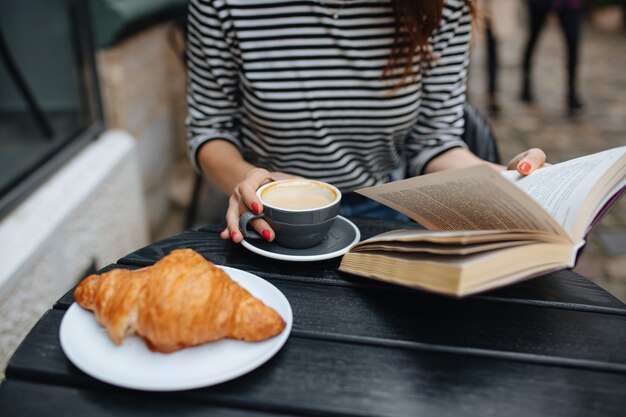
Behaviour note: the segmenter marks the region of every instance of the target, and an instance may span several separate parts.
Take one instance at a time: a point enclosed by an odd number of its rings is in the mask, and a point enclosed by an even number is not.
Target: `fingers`
[[[235,243],[239,243],[245,238],[239,227],[239,221],[241,214],[248,209],[242,206],[234,195],[229,199],[229,207],[226,214],[226,219],[227,227],[220,233],[220,237],[225,240],[231,239]],[[275,236],[274,232],[266,221],[262,219],[253,219],[249,224],[266,240],[270,242],[274,240]]]
[[[258,187],[256,183],[246,182],[241,182],[237,187],[235,191],[235,195],[238,195],[239,203],[243,205],[244,209],[242,213],[249,208],[253,213],[258,214],[262,212],[263,208],[261,201],[256,194]]]
[[[256,190],[261,186],[269,182],[273,179],[269,172],[265,169],[255,168],[248,173],[243,181],[237,185],[229,199],[229,205],[226,214],[226,221],[227,227],[220,233],[220,237],[225,240],[230,239],[235,243],[240,243],[244,237],[239,227],[239,219],[242,214],[249,210],[257,214],[261,213],[263,209],[262,203],[256,194]],[[275,236],[274,232],[266,221],[262,219],[255,219],[250,222],[251,227],[255,230],[268,241],[273,241]]]
[[[245,180],[238,185],[235,190],[235,194],[240,195],[240,201],[253,212],[257,214],[261,213],[263,209],[261,200],[256,196],[256,190],[263,185],[274,180],[271,174],[267,170],[259,168],[255,168],[248,173]]]
[[[273,230],[267,222],[263,219],[255,219],[250,222],[254,230],[256,230],[266,241],[270,242],[274,240],[275,234]]]
[[[507,168],[517,170],[522,175],[527,175],[546,164],[546,155],[543,150],[536,148],[532,148],[514,157],[508,164]]]
[[[225,230],[220,233],[220,235],[224,240],[231,239],[235,243],[239,243],[243,240],[243,236],[239,228],[239,218],[241,213],[241,209],[240,204],[237,197],[234,194],[229,197],[229,205],[226,214],[225,218],[227,226]]]

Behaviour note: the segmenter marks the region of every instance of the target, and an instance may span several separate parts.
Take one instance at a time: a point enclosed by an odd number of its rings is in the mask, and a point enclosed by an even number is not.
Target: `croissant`
[[[137,270],[115,269],[100,275],[91,275],[81,282],[73,295],[78,304],[87,309],[94,311],[97,321],[104,326],[112,340],[119,346],[124,336],[136,334],[144,339],[150,350],[165,353],[170,353],[186,347],[226,338],[233,338],[251,342],[264,340],[281,333],[286,324],[277,312],[256,298],[234,281],[222,270],[191,249],[175,250],[152,266]]]

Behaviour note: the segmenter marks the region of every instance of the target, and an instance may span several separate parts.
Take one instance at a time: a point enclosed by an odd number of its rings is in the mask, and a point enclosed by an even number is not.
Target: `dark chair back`
[[[470,150],[482,159],[495,163],[501,163],[501,159],[499,153],[495,136],[486,118],[474,107],[469,103],[466,102],[464,110],[465,126],[465,130],[462,138],[468,146]]]

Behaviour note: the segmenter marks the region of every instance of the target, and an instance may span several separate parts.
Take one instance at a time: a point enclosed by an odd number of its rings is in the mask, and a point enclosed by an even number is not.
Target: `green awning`
[[[90,0],[91,12],[94,29],[94,41],[97,48],[107,47],[112,45],[127,36],[150,25],[160,22],[170,20],[182,19],[186,12],[188,0]]]

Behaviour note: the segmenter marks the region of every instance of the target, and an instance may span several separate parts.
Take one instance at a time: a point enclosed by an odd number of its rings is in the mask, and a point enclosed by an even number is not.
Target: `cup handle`
[[[249,222],[254,219],[264,217],[264,213],[256,214],[250,211],[247,211],[240,217],[239,222],[239,227],[244,237],[250,239],[260,239],[263,237],[257,233],[247,228]]]

